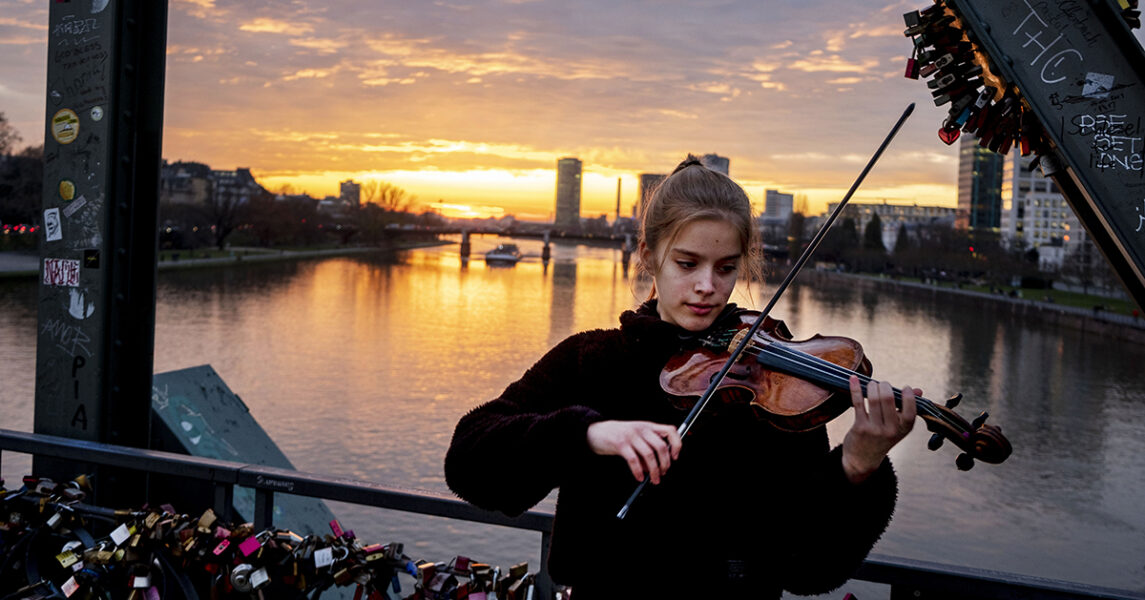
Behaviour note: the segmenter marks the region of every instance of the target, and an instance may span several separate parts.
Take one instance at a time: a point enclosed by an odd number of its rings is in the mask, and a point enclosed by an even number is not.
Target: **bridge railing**
[[[255,490],[255,511],[253,522],[257,530],[271,527],[275,494],[284,493],[539,532],[541,536],[539,585],[542,589],[541,599],[550,597],[551,583],[545,570],[553,515],[548,513],[530,511],[516,518],[482,510],[448,495],[298,471],[76,440],[54,436],[0,429],[0,461],[4,451],[70,460],[82,455],[83,462],[195,480],[214,487],[215,513],[222,515],[230,514],[235,485]],[[1081,599],[1145,600],[1145,591],[1120,590],[994,571],[872,554],[853,579],[891,585],[891,599],[944,600],[955,598],[989,600],[1056,600]]]

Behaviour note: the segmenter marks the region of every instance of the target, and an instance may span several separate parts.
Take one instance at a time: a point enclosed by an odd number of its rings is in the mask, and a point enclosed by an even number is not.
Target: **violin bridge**
[[[747,329],[739,329],[736,333],[732,338],[730,342],[727,346],[727,350],[729,353],[734,351],[742,341],[747,334],[749,330]]]

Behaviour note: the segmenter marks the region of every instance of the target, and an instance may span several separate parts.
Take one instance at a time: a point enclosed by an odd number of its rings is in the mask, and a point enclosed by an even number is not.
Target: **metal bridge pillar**
[[[34,432],[142,448],[148,446],[153,361],[159,178],[165,70],[167,0],[93,0],[82,2],[55,1],[50,4],[49,19],[43,215],[34,420]],[[78,456],[73,460],[35,458],[32,468],[37,475],[65,481],[83,472],[95,473],[96,502],[104,506],[136,505],[141,499],[143,475],[130,478],[110,467],[92,468]]]

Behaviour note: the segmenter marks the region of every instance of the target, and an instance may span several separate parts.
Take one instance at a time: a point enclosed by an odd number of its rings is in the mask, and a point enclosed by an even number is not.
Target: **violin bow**
[[[736,362],[758,330],[771,310],[823,240],[826,234],[843,210],[850,199],[914,109],[915,104],[911,103],[906,108],[844,197],[817,232],[747,332],[730,355],[721,369],[712,379],[708,387],[677,429],[681,437],[686,435],[717,389],[721,384],[727,373]],[[632,506],[650,481],[650,476],[646,475],[617,514],[618,519],[624,519]]]

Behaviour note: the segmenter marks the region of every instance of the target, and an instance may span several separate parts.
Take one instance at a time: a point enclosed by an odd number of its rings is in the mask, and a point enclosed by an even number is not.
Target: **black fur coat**
[[[844,584],[888,525],[895,503],[897,484],[889,459],[864,483],[852,485],[843,474],[840,448],[830,449],[825,428],[799,433],[784,432],[756,419],[747,408],[701,415],[685,439],[681,453],[659,486],[649,486],[623,522],[614,517],[638,483],[620,457],[593,455],[586,442],[586,427],[597,421],[613,419],[648,420],[678,426],[686,414],[674,409],[657,381],[666,360],[690,342],[687,331],[659,320],[653,301],[622,315],[620,329],[588,331],[569,337],[551,350],[498,398],[473,409],[458,422],[445,462],[446,482],[455,493],[477,506],[514,515],[530,509],[556,487],[559,491],[549,566],[554,581],[572,586],[577,600],[600,597],[712,597],[721,592],[749,589],[751,598],[779,598],[782,588],[798,594],[824,593]],[[719,321],[731,316],[733,304]]]

